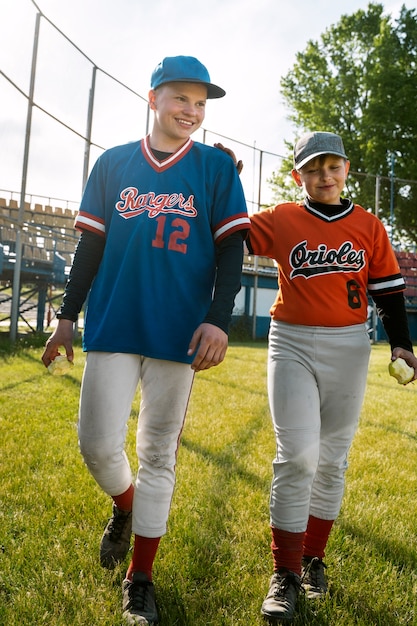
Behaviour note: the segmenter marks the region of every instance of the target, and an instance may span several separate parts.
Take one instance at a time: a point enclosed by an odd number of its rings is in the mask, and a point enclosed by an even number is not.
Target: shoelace
[[[109,529],[110,540],[114,542],[118,541],[122,534],[128,515],[123,513],[117,512],[113,517],[110,524]]]
[[[130,605],[131,609],[139,611],[141,610],[145,610],[148,608],[149,600],[149,590],[153,583],[146,581],[133,581],[129,589],[129,595]]]
[[[324,571],[327,567],[323,561],[317,557],[313,557],[308,564],[304,571],[301,580],[302,584],[307,575],[310,575],[314,586],[321,586],[320,583],[323,582],[321,579],[323,575]]]
[[[304,591],[301,585],[301,581],[291,572],[288,572],[277,587],[275,595],[278,596],[282,596],[286,593],[290,586],[294,586],[297,591]]]

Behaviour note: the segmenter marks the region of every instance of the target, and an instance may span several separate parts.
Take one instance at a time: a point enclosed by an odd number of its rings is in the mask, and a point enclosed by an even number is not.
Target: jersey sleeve
[[[75,221],[75,228],[82,231],[87,230],[103,237],[107,235],[116,202],[120,192],[119,183],[127,164],[134,160],[140,150],[141,141],[137,141],[111,148],[103,153],[97,160],[88,179],[83,195],[79,212]]]
[[[104,237],[105,235],[105,215],[104,211],[105,205],[105,185],[106,159],[103,154],[96,162],[89,177],[85,188],[80,206],[79,212],[75,220],[75,229],[82,231],[88,231]]]
[[[274,225],[274,215],[278,207],[270,207],[250,216],[251,228],[248,234],[248,243],[253,254],[261,256],[267,256],[271,258],[275,258],[275,239],[276,235]]]
[[[401,274],[398,262],[384,226],[380,220],[375,217],[374,222],[375,228],[373,248],[369,255],[368,291],[371,297],[403,292],[405,289],[405,282]]]
[[[215,178],[214,191],[212,199],[213,214],[212,221],[213,239],[217,245],[225,238],[238,231],[247,231],[250,227],[250,221],[248,216],[246,202],[243,189],[239,175],[235,166],[231,158],[214,147],[211,155],[214,160],[217,171]]]

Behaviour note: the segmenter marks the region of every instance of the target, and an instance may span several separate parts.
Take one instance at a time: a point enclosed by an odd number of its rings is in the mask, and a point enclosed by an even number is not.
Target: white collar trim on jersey
[[[170,156],[160,162],[153,154],[151,149],[148,134],[143,141],[143,145],[148,161],[158,170],[163,170],[179,160],[189,150],[191,145],[193,142],[190,136],[185,143],[175,152],[169,155]]]
[[[317,216],[326,221],[330,222],[338,220],[346,216],[352,212],[354,205],[352,201],[348,199],[342,199],[342,205],[340,205],[340,211],[337,212],[331,215],[329,215],[321,211],[318,207],[314,207],[310,202],[308,198],[305,198],[304,203],[305,208],[311,213]]]

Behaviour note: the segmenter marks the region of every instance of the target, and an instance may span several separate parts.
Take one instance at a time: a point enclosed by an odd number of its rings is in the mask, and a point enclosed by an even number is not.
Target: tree
[[[290,111],[290,120],[296,125],[297,135],[313,130],[327,130],[341,134],[351,163],[351,173],[349,177],[349,195],[365,207],[373,210],[375,206],[376,176],[380,181],[380,217],[390,224],[392,220],[397,236],[417,243],[417,116],[415,111],[417,100],[417,21],[415,9],[409,10],[403,5],[396,21],[383,13],[383,5],[370,3],[367,10],[360,10],[349,16],[344,14],[339,23],[326,30],[319,41],[309,41],[304,51],[297,54],[294,66],[281,80],[281,92]],[[292,159],[290,155],[270,180],[277,199],[288,196],[288,173],[292,166]],[[290,152],[292,144],[286,142]]]

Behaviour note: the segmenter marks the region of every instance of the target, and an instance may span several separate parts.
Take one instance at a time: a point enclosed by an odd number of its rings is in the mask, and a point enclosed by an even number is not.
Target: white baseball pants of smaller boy
[[[125,441],[132,404],[139,384],[141,391],[140,409],[136,437],[139,467],[136,479],[133,503],[132,529],[134,534],[152,538],[160,537],[165,534],[175,483],[175,468],[178,448],[192,386],[194,373],[189,364],[153,359],[134,354],[95,352],[88,352],[81,387],[78,430],[80,449],[87,467],[100,487],[110,496],[116,496],[125,492],[132,483],[131,467],[125,451]]]
[[[344,478],[347,467],[347,457],[357,426],[365,392],[370,352],[370,343],[365,324],[335,328],[294,325],[272,320],[269,335],[268,362],[268,394],[277,446],[270,500],[271,526],[293,533],[305,532],[310,514],[324,520],[335,520],[339,514],[344,490]]]

